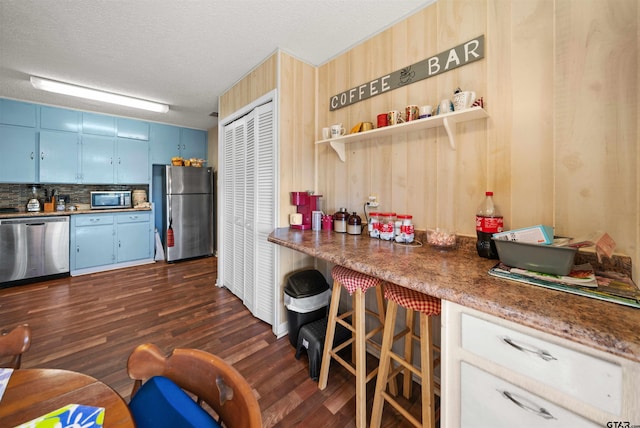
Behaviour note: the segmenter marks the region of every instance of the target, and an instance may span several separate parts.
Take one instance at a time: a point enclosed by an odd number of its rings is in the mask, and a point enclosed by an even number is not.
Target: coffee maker
[[[290,221],[290,227],[294,229],[307,230],[312,228],[312,221],[311,217],[313,211],[319,211],[319,199],[323,195],[312,195],[313,192],[305,191],[303,192],[291,192],[291,204],[297,206],[297,215],[292,215],[292,219],[297,219],[294,221]]]

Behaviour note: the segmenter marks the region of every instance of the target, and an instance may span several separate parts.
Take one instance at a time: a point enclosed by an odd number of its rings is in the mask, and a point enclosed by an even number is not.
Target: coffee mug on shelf
[[[363,122],[361,128],[360,132],[363,132],[368,131],[373,129],[373,123],[371,122]]]
[[[408,123],[410,121],[417,120],[419,117],[419,107],[416,105],[410,105],[405,108],[405,119]]]
[[[385,127],[388,126],[388,115],[387,113],[377,114],[377,128]]]
[[[392,110],[387,113],[387,121],[389,126],[395,125],[404,122],[404,118],[403,118],[401,113],[397,110]]]
[[[450,113],[450,112],[454,111],[454,108],[453,104],[450,99],[446,98],[448,99],[443,99],[440,103],[438,107],[437,112],[438,115]]]
[[[419,117],[420,118],[427,118],[432,116],[433,112],[433,107],[430,105],[420,106]]]
[[[331,138],[336,138],[345,135],[346,131],[342,124],[340,123],[341,124],[336,124],[331,126]]]
[[[453,99],[454,111],[458,111],[466,109],[472,106],[476,98],[476,93],[473,91],[462,91],[454,94]]]

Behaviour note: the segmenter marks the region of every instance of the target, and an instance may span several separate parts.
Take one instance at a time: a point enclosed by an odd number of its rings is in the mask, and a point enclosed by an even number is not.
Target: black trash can
[[[288,321],[289,339],[292,346],[296,347],[297,345],[299,331],[302,326],[325,317],[328,303],[331,295],[331,291],[323,275],[317,270],[305,270],[293,274],[288,278],[287,283],[284,289],[284,302],[287,309]]]

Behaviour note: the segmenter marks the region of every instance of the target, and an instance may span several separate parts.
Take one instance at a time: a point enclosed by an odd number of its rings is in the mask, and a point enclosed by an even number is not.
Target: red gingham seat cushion
[[[386,299],[394,301],[399,305],[406,308],[421,312],[427,315],[438,315],[441,311],[441,303],[440,299],[425,294],[414,290],[403,287],[393,283],[385,282],[384,286],[385,296]]]
[[[347,290],[351,294],[358,289],[361,289],[364,293],[367,289],[378,286],[381,282],[380,279],[358,272],[352,270],[336,264],[332,270],[332,278],[342,284]]]

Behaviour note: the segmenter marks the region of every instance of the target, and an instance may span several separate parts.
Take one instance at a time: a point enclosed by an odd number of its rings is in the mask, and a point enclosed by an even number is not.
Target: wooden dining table
[[[127,404],[121,396],[109,386],[90,376],[77,372],[55,369],[18,369],[12,373],[3,396],[0,400],[0,427],[13,427],[25,423],[70,404],[75,404],[105,408],[103,428],[118,427],[136,427]]]

